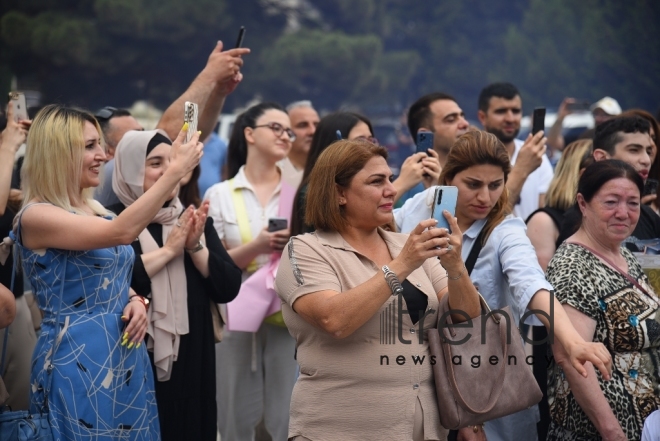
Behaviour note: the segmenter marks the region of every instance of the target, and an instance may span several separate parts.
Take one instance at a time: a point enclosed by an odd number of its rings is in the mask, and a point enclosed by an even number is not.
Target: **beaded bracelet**
[[[385,279],[389,286],[392,292],[393,296],[397,295],[403,292],[403,289],[395,273],[391,271],[387,265],[382,266],[382,270],[385,276]]]

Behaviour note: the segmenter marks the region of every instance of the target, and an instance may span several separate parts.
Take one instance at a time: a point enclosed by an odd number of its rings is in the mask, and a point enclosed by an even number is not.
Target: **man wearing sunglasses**
[[[107,161],[104,166],[103,184],[96,189],[95,194],[95,199],[105,206],[115,204],[120,202],[112,188],[112,177],[114,165],[114,152],[119,142],[126,133],[131,130],[144,130],[138,121],[125,109],[119,109],[110,106],[106,106],[95,113],[95,116],[101,127],[106,146],[106,151]]]

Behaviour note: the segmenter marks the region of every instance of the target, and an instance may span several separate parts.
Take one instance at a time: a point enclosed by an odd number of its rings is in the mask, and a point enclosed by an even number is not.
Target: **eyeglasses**
[[[114,107],[108,106],[106,106],[95,113],[95,117],[98,119],[108,120],[112,118],[114,114],[118,109]]]
[[[264,127],[270,128],[277,137],[281,137],[283,133],[287,133],[289,139],[293,142],[297,138],[293,130],[284,128],[281,124],[273,122],[268,124],[258,125],[253,127],[254,129]]]
[[[354,139],[369,142],[375,145],[379,145],[378,141],[375,137],[371,136],[369,137],[361,136]]]

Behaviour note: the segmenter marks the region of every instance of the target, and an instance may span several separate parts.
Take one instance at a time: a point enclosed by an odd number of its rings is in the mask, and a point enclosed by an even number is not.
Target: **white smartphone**
[[[25,95],[21,92],[13,91],[9,93],[9,99],[13,106],[13,110],[14,120],[18,122],[20,120],[29,120]]]
[[[451,229],[448,222],[443,213],[444,209],[450,212],[453,217],[455,215],[458,192],[457,186],[437,186],[435,190],[432,208],[432,212],[431,217],[437,220],[437,224],[436,227],[441,228],[447,228],[451,233]]]
[[[186,143],[192,139],[193,134],[197,132],[198,120],[198,104],[192,102],[186,101],[184,105],[184,122],[188,122],[188,129],[187,134],[185,140]]]

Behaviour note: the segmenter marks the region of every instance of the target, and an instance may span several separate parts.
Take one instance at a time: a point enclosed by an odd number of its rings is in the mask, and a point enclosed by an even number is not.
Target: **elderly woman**
[[[582,377],[565,367],[565,350],[555,343],[553,349],[557,363],[549,368],[549,399],[552,419],[548,440],[640,440],[644,421],[649,414],[660,407],[660,300],[649,285],[648,280],[634,256],[621,243],[634,229],[640,215],[640,199],[643,188],[642,178],[631,166],[615,159],[593,163],[586,169],[579,181],[577,199],[582,218],[580,228],[559,247],[547,270],[548,279],[556,289],[557,298],[580,334],[586,339],[604,343],[614,357],[612,381],[605,381],[589,367],[590,375]]]
[[[211,310],[213,303],[226,303],[236,298],[241,282],[241,272],[226,252],[213,226],[212,219],[207,218],[208,201],[196,210],[191,206],[184,208],[178,197],[179,189],[177,185],[152,221],[131,245],[137,257],[133,269],[131,286],[137,294],[151,300],[148,346],[156,377],[155,389],[163,441],[187,439],[215,441],[217,434],[215,347]],[[113,182],[113,190],[122,203],[108,207],[119,215],[160,180],[169,167],[172,143],[162,130],[130,131],[125,134],[116,149]]]
[[[289,436],[296,440],[390,439],[444,440],[447,432],[440,426],[426,332],[436,324],[439,298],[448,294],[451,308],[463,310],[472,318],[480,313],[477,292],[467,276],[461,256],[461,234],[455,219],[446,213],[452,229],[451,236],[444,228],[431,228],[437,221],[429,219],[419,223],[409,236],[385,231],[379,227],[392,221],[392,212],[396,190],[391,182],[392,174],[386,162],[387,150],[364,140],[345,141],[334,143],[322,153],[310,176],[304,222],[317,227],[316,232],[293,237],[289,242],[276,277],[276,290],[284,302],[282,309],[285,321],[297,344],[300,373],[292,395]],[[382,345],[381,315],[397,310],[402,328],[397,332],[412,344]],[[397,298],[392,295],[401,291],[406,304],[404,311],[397,309]],[[417,357],[428,360],[417,364],[412,360]]]

